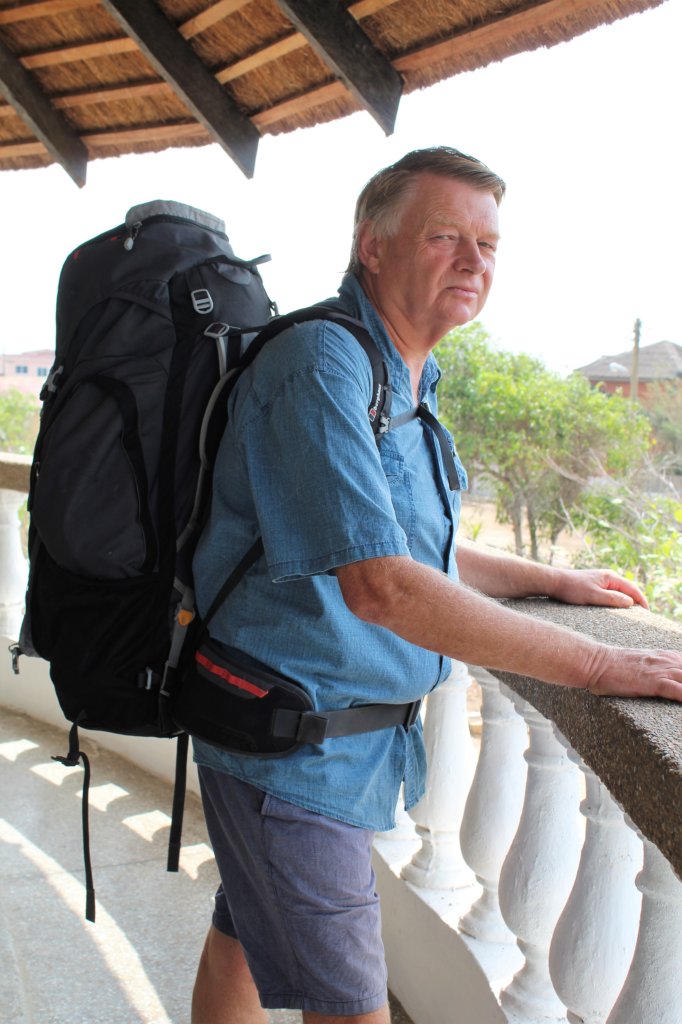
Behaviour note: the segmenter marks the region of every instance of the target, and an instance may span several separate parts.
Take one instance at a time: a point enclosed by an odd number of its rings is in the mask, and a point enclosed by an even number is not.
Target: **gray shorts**
[[[387,980],[381,932],[379,901],[370,859],[374,832],[349,825],[278,799],[223,772],[202,766],[198,767],[207,826],[222,883],[216,895],[213,925],[221,932],[238,940],[242,945],[264,1008],[287,1008],[309,1010],[328,1015],[348,1016],[376,1011],[387,1002]]]

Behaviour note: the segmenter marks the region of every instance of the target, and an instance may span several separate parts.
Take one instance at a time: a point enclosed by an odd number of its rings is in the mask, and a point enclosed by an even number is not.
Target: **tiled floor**
[[[50,756],[66,752],[65,734],[23,715],[0,708],[0,1024],[186,1024],[196,962],[208,923],[216,876],[198,799],[189,793],[186,808],[180,871],[176,875],[165,872],[171,791],[167,785],[86,739],[93,774],[90,798],[92,860],[97,901],[97,924],[85,922],[80,811],[83,774],[80,768],[65,768]],[[272,1024],[301,1024],[298,1011],[272,1011]],[[410,1024],[400,1007],[393,1007],[393,1024]]]

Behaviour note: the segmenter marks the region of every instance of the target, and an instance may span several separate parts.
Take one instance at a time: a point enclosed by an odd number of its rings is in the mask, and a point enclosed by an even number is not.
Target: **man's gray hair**
[[[377,172],[364,187],[356,203],[353,239],[348,272],[360,273],[361,266],[358,256],[358,234],[360,226],[367,221],[373,222],[377,234],[383,237],[390,237],[398,230],[404,207],[404,202],[413,191],[418,174],[428,173],[464,181],[474,188],[492,194],[497,204],[501,203],[506,187],[505,182],[481,161],[453,148],[442,146],[411,151],[395,163]]]

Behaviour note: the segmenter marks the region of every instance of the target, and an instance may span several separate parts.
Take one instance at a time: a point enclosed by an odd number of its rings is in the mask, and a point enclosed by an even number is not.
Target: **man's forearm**
[[[337,573],[347,603],[360,617],[389,629],[410,642],[452,658],[491,668],[500,668],[548,681],[574,686],[587,686],[598,670],[602,647],[593,641],[556,625],[520,615],[453,581],[441,573],[406,558],[389,558],[363,563],[345,567]]]
[[[346,605],[360,618],[390,630],[410,642],[452,658],[490,668],[498,668],[552,683],[585,688],[598,695],[663,697],[682,702],[682,653],[677,651],[652,651],[608,646],[554,624],[524,616],[501,605],[404,555],[369,560],[340,567],[336,573]],[[559,587],[564,599],[582,603],[604,603],[604,595],[633,604],[633,599],[620,591],[623,581],[610,572],[587,573],[585,585],[579,572],[561,569]]]
[[[489,551],[479,546],[464,541],[457,544],[457,563],[461,581],[468,586],[474,588],[491,597],[511,597],[547,596],[553,593],[556,571],[553,567],[507,554]]]

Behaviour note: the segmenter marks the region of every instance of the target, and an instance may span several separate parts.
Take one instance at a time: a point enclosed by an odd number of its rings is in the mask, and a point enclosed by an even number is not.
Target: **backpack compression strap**
[[[72,726],[69,733],[69,749],[67,754],[63,756],[52,755],[52,760],[59,762],[68,767],[76,767],[82,760],[84,771],[84,777],[82,797],[82,828],[86,897],[85,918],[91,922],[95,923],[95,894],[90,854],[89,831],[89,790],[91,773],[89,760],[86,754],[80,750],[78,731],[78,719]]]

